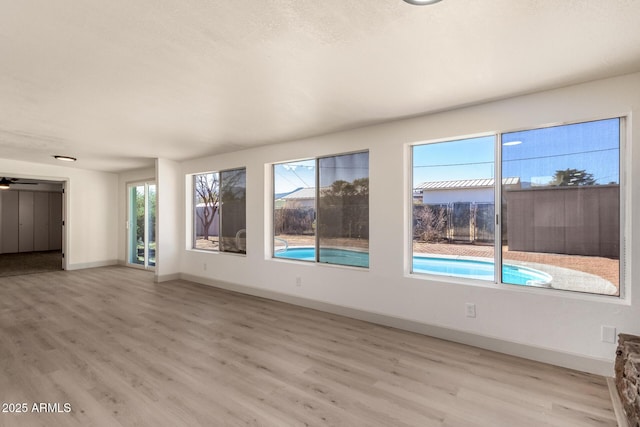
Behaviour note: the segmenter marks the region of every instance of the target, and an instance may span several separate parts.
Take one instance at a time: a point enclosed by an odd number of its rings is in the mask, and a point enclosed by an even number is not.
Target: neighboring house
[[[481,179],[458,180],[442,181],[424,182],[418,185],[414,190],[414,199],[425,204],[446,204],[460,202],[483,203],[494,203],[494,190],[495,178]],[[515,190],[521,188],[520,177],[503,178],[503,185],[505,185],[507,190]]]
[[[414,215],[421,216],[422,205],[444,209],[446,213],[446,221],[439,232],[439,236],[453,241],[476,242],[488,242],[492,240],[494,235],[495,197],[495,179],[491,178],[481,179],[459,180],[425,182],[414,188],[413,197],[417,203],[414,207]],[[520,178],[516,177],[503,178],[503,184],[508,191],[521,189]]]
[[[308,188],[301,188],[296,190],[281,197],[275,201],[275,207],[278,208],[290,209],[311,208],[315,208],[315,201],[316,191],[315,187],[310,187]]]

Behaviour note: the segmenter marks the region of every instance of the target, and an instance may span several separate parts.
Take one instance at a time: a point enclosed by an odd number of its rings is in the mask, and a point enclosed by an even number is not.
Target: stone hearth
[[[630,427],[640,427],[640,337],[626,334],[619,334],[618,341],[615,364],[615,383]]]

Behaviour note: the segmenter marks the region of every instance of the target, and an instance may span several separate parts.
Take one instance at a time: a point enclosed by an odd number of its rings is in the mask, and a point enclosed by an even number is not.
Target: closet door
[[[34,251],[49,251],[49,192],[34,192]]]
[[[18,242],[19,234],[19,192],[15,191],[4,191],[1,193],[2,201],[2,213],[0,226],[2,230],[1,253],[17,253],[19,248]]]
[[[62,193],[49,193],[49,250],[62,250],[62,223],[63,219],[62,208]]]
[[[32,252],[34,249],[34,193],[29,191],[19,191],[19,252]]]

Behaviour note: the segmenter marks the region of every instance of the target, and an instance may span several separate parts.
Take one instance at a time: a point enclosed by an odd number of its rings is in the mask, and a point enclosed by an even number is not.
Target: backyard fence
[[[281,208],[274,211],[274,234],[277,235],[283,234],[300,235],[313,235],[315,232],[313,226],[315,215],[315,208]]]
[[[297,235],[314,235],[317,227],[320,237],[327,238],[354,238],[369,239],[369,209],[367,204],[352,204],[339,206],[331,205],[321,205],[317,214],[318,220],[316,228],[316,212],[314,208],[280,208],[274,210],[274,235],[286,234]]]
[[[475,242],[488,243],[493,242],[495,230],[495,208],[493,203],[459,202],[454,202],[443,204],[413,205],[413,221],[414,239],[429,242],[451,241],[471,243]]]
[[[508,245],[510,250],[534,252],[606,257],[616,259],[620,253],[620,189],[618,184],[613,185],[571,186],[515,190],[506,192],[505,197],[509,207],[509,214],[503,224],[509,227]]]

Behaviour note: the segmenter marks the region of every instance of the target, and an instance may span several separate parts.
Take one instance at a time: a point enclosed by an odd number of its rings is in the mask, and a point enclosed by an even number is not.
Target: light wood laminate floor
[[[151,273],[119,266],[68,272],[64,271],[0,279],[0,400],[5,403],[28,403],[28,413],[0,413],[0,426],[220,426],[229,425],[296,426],[300,425],[363,426],[512,426],[616,426],[605,378],[556,367],[282,303],[242,295],[180,280],[155,285]],[[43,402],[60,413],[32,413],[33,404]],[[71,405],[71,412],[65,413],[64,403]]]

